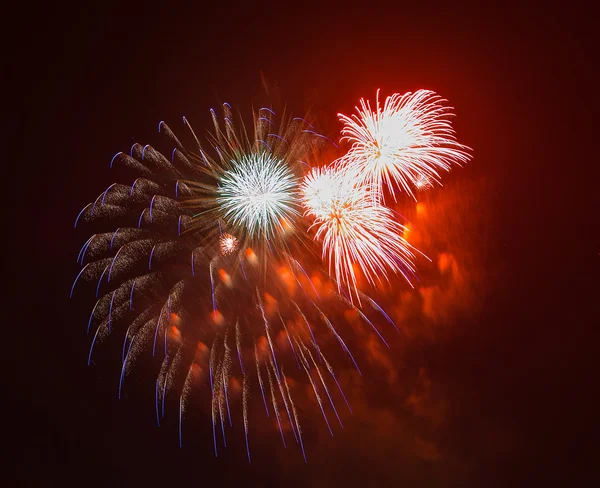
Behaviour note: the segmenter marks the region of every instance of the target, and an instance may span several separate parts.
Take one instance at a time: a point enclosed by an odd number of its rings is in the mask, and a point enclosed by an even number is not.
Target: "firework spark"
[[[342,139],[351,143],[350,151],[338,160],[337,164],[355,172],[356,178],[362,179],[374,189],[373,196],[383,198],[383,190],[385,186],[393,193],[395,188],[402,189],[414,198],[413,189],[421,179],[440,184],[440,171],[449,171],[453,165],[459,165],[470,161],[469,148],[457,142],[451,123],[452,109],[443,105],[446,101],[432,91],[420,90],[413,93],[395,94],[387,98],[382,109],[379,102],[379,90],[377,94],[375,111],[371,109],[370,102],[360,99],[360,107],[356,108],[358,113],[349,117],[339,113],[339,118],[343,122]]]

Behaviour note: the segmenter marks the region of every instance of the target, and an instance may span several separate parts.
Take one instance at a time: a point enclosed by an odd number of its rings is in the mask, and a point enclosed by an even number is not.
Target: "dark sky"
[[[259,3],[237,8],[228,4],[180,9],[165,2],[158,7],[33,7],[11,22],[7,76],[13,88],[4,95],[16,109],[5,145],[19,150],[5,165],[18,171],[6,184],[17,203],[8,202],[5,234],[17,250],[9,256],[5,286],[16,291],[5,326],[19,338],[6,342],[9,415],[4,416],[5,446],[13,458],[3,471],[7,486],[108,486],[218,483],[222,485],[283,486],[523,486],[538,482],[559,482],[563,487],[591,472],[597,420],[591,397],[597,368],[590,328],[598,314],[598,227],[597,152],[590,150],[598,107],[591,67],[598,62],[591,8],[501,8],[445,9],[398,5],[392,9],[364,1],[360,8]],[[339,130],[336,113],[350,113],[360,98],[426,88],[439,92],[455,107],[458,138],[475,150],[473,163],[451,174],[447,185],[424,199],[422,211],[406,209],[424,247],[434,259],[421,289],[386,300],[404,332],[385,355],[372,344],[373,366],[383,379],[359,382],[351,392],[356,414],[345,416],[346,429],[329,440],[315,419],[307,466],[293,449],[282,450],[272,432],[255,431],[254,462],[249,466],[239,446],[214,459],[208,419],[199,414],[191,421],[195,439],[181,450],[177,448],[175,424],[157,429],[153,420],[152,381],[142,375],[124,400],[115,399],[119,365],[86,366],[85,309],[67,298],[77,267],[75,260],[84,235],[72,229],[76,213],[115,179],[107,166],[113,154],[136,143],[155,143],[157,122],[164,119],[178,133],[183,114],[202,132],[208,122],[208,109],[225,100],[247,111],[260,90],[261,74],[295,110],[312,109],[331,136]]]

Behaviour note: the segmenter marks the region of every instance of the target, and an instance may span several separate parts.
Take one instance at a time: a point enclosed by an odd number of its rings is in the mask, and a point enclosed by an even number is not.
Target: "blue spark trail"
[[[158,332],[162,318],[163,313],[163,309],[161,308],[160,314],[159,317],[157,321],[157,325],[155,331],[153,346],[152,356],[155,356],[156,344]]]
[[[111,326],[112,312],[115,295],[117,290],[114,290],[112,294],[111,300],[110,302],[108,318],[107,322],[108,330],[109,334],[111,331]]]
[[[125,247],[124,245],[123,247],[119,248],[119,249],[113,258],[111,262],[107,279],[107,282],[110,282],[112,270],[117,258],[120,253]]]
[[[98,298],[100,285],[105,274],[108,268],[108,266],[106,266],[99,279],[98,282],[96,290],[96,298]]]
[[[113,234],[113,235],[110,242],[109,248],[111,251],[113,246],[114,240],[115,238],[120,229],[121,228],[117,228]]]
[[[79,219],[86,209],[92,205],[92,203],[88,203],[79,213],[77,216],[74,224],[74,228],[76,228],[78,223]]]
[[[263,107],[259,109],[259,112],[263,110],[270,112],[272,115],[276,115],[274,111],[266,107]]]
[[[122,398],[121,397],[122,386],[123,382],[127,359],[128,359],[135,336],[134,336],[131,341],[125,358],[123,362],[120,377],[118,393],[118,399]]]
[[[91,357],[94,345],[96,341],[99,331],[101,327],[99,326],[97,329],[92,342],[89,353],[87,365],[89,366],[91,362]]]
[[[90,333],[89,332],[91,324],[96,308],[98,305],[99,301],[96,301],[89,318],[87,327],[86,331],[86,335]]]
[[[120,151],[114,155],[110,162],[110,166],[108,167],[112,168],[115,160],[118,156],[123,154],[124,153]]]
[[[133,297],[134,289],[137,277],[133,281],[130,294],[130,311],[134,310],[133,309],[132,301]]]
[[[150,223],[154,222],[153,221],[153,211],[152,213],[154,203],[156,198],[156,195],[154,195],[151,200],[150,202],[149,209],[149,215]]]
[[[267,136],[275,137],[275,138],[279,139],[287,144],[288,142],[282,137],[276,134],[272,133],[268,133]]]
[[[157,426],[160,427],[159,408],[159,380],[157,377],[156,381],[155,390],[155,402],[156,414]]]
[[[79,278],[85,270],[89,265],[91,263],[88,263],[82,268],[76,277],[71,288],[70,294],[69,297],[72,298],[74,288]]]
[[[142,219],[146,210],[146,208],[145,207],[142,211],[138,221],[138,229],[142,227],[141,226]]]
[[[86,241],[79,252],[76,262],[81,265],[83,265],[84,258],[88,248],[91,242],[96,236],[96,234],[94,234]]]
[[[101,203],[101,205],[104,205],[105,201],[105,199],[109,190],[117,184],[116,182],[114,183],[113,183],[104,191]]]

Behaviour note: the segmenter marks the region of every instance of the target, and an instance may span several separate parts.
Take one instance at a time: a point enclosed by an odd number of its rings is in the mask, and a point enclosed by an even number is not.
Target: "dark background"
[[[598,279],[597,151],[593,150],[598,107],[593,67],[599,62],[592,9],[569,2],[568,8],[416,7],[415,2],[390,8],[369,3],[341,6],[268,4],[208,6],[196,1],[194,8],[146,5],[140,7],[28,6],[8,22],[5,69],[8,137],[4,146],[16,152],[3,162],[8,169],[5,240],[14,249],[5,255],[6,379],[5,449],[11,456],[2,473],[6,486],[108,486],[218,483],[259,486],[451,486],[520,486],[549,481],[564,486],[594,476],[597,412],[591,396],[598,379],[591,325],[597,322]],[[248,465],[241,449],[214,459],[209,430],[198,427],[197,441],[179,451],[174,430],[155,428],[150,393],[141,386],[119,403],[114,366],[86,367],[85,310],[67,297],[77,267],[75,260],[83,235],[71,229],[76,213],[115,179],[107,167],[112,155],[136,142],[154,142],[158,121],[165,119],[178,133],[183,114],[199,129],[206,127],[209,108],[225,100],[245,110],[261,88],[261,76],[298,110],[312,108],[332,137],[339,129],[335,114],[351,112],[359,98],[425,88],[440,92],[456,109],[459,140],[475,149],[473,163],[453,174],[443,209],[456,222],[466,222],[453,254],[474,256],[469,268],[472,313],[463,312],[443,321],[453,332],[434,332],[412,343],[406,365],[396,352],[390,369],[421,371],[438,387],[445,406],[441,426],[428,430],[428,450],[400,438],[418,422],[394,413],[407,409],[404,396],[370,395],[340,436],[309,447],[309,465],[298,462],[298,452],[280,452],[276,438],[264,433],[264,447],[255,442],[253,463]],[[452,191],[464,196],[453,204]],[[399,372],[396,382],[412,377]]]

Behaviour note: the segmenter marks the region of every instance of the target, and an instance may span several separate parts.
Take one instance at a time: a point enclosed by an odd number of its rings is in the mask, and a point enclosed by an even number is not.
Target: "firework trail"
[[[185,118],[193,149],[184,146],[163,121],[158,128],[175,147],[168,158],[150,146],[133,145],[128,153],[115,154],[109,165],[126,165],[139,175],[131,185],[112,184],[77,215],[75,226],[85,222],[109,230],[92,235],[83,245],[76,260],[82,266],[71,288],[71,297],[79,283],[85,283],[97,300],[86,324],[91,338],[88,365],[98,344],[118,333],[122,336],[121,370],[118,387],[119,398],[132,368],[145,350],[160,361],[155,387],[155,420],[160,427],[168,397],[179,398],[179,446],[183,444],[183,419],[195,388],[203,384],[210,385],[210,408],[215,456],[237,417],[242,421],[247,457],[251,461],[249,425],[255,413],[250,407],[253,391],[287,447],[290,434],[307,460],[295,391],[300,383],[309,386],[329,431],[334,435],[328,417],[333,414],[342,426],[336,401],[350,405],[321,346],[336,343],[348,365],[361,372],[347,332],[339,330],[341,313],[350,309],[388,345],[372,321],[376,315],[396,325],[377,303],[359,289],[358,273],[372,283],[387,278],[390,272],[404,276],[409,282],[414,273],[415,250],[402,237],[405,227],[397,223],[391,210],[383,205],[381,180],[400,182],[406,173],[416,188],[420,177],[437,181],[435,169],[450,164],[452,157],[463,162],[461,145],[452,146],[455,153],[448,153],[432,143],[449,134],[438,113],[424,114],[426,104],[436,107],[437,97],[412,95],[386,102],[385,114],[400,113],[424,134],[433,131],[435,136],[423,135],[432,153],[420,152],[415,141],[406,150],[410,164],[405,172],[390,165],[384,172],[359,150],[359,137],[368,133],[345,127],[344,137],[354,141],[349,153],[332,164],[320,168],[321,148],[331,142],[303,118],[280,117],[267,106],[253,113],[252,126],[236,123],[230,105],[224,104],[221,118],[211,109],[214,127],[203,146]],[[377,126],[385,125],[378,109]],[[241,396],[241,409],[233,400]],[[327,261],[329,273],[321,264]]]

